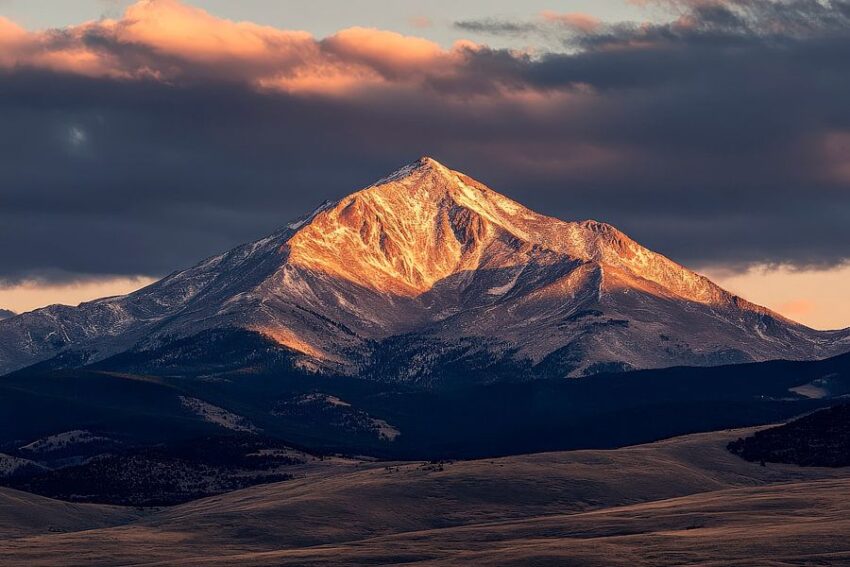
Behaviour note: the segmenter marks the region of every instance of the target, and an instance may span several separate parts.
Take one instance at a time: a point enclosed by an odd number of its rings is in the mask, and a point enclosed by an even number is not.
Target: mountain
[[[122,353],[158,353],[159,359],[177,356],[168,347],[179,344],[183,357],[194,337],[210,337],[209,331],[234,329],[253,333],[288,356],[287,360],[303,371],[430,385],[456,380],[484,381],[585,375],[605,371],[685,365],[712,365],[772,359],[814,359],[850,350],[850,330],[826,332],[812,330],[727,292],[705,278],[640,245],[610,225],[594,221],[567,222],[535,213],[480,183],[429,158],[422,158],[368,187],[318,209],[265,238],[211,258],[128,295],[97,300],[76,307],[52,306],[0,321],[0,373],[47,360],[68,366],[94,363]]]
[[[0,320],[9,318],[14,316],[17,314],[13,311],[9,310],[0,308]]]
[[[775,361],[716,367],[681,367],[596,375],[586,379],[546,380],[426,389],[405,384],[314,374],[291,375],[278,370],[250,372],[238,371],[198,376],[136,374],[94,368],[47,370],[32,367],[0,377],[0,484],[55,497],[128,504],[165,504],[275,479],[279,475],[299,475],[305,457],[285,448],[316,455],[362,455],[389,460],[437,461],[579,449],[617,448],[689,433],[778,423],[842,401],[850,394],[850,354],[817,361]],[[790,437],[801,442],[766,444],[765,449],[804,449],[790,456],[841,456],[846,425],[802,429]]]

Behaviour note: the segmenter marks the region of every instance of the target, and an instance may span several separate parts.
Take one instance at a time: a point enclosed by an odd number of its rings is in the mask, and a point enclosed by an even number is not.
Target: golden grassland
[[[374,463],[316,468],[297,480],[258,486],[169,508],[139,511],[105,506],[68,504],[6,489],[0,491],[0,565],[310,565],[395,564],[448,565],[463,562],[480,565],[778,565],[850,562],[850,470],[749,463],[725,451],[725,443],[749,431],[729,431],[688,436],[624,449],[548,453],[449,463]]]

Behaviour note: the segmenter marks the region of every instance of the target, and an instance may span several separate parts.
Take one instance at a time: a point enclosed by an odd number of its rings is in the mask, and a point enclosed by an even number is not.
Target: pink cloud
[[[544,11],[541,15],[544,20],[562,25],[583,33],[590,33],[596,31],[601,25],[600,20],[589,14],[577,12],[569,13],[560,13],[552,11]]]
[[[451,77],[476,45],[463,41],[448,50],[426,39],[370,28],[348,28],[320,41],[305,31],[287,30],[218,18],[198,8],[186,5],[176,0],[142,0],[128,7],[120,19],[91,22],[58,30],[28,32],[10,21],[0,17],[0,67],[28,66],[96,76],[156,79],[169,82],[189,81],[203,77],[245,82],[260,88],[282,89],[289,92],[338,93],[360,88],[383,86],[420,86],[430,79]]]
[[[26,39],[27,33],[25,30],[10,20],[0,15],[0,44],[5,46],[14,45]]]
[[[778,310],[782,313],[793,319],[802,317],[809,314],[814,310],[815,306],[814,302],[803,298],[787,301],[778,306]]]
[[[190,60],[202,61],[228,59],[243,59],[252,60],[262,57],[289,54],[309,46],[312,38],[307,32],[287,31],[248,22],[238,22],[217,18],[198,8],[185,5],[176,0],[143,0],[128,7],[122,19],[115,22],[105,22],[101,25],[123,42],[147,45],[161,52],[180,56]]]
[[[417,69],[432,70],[433,66],[444,63],[449,55],[437,44],[425,39],[406,36],[393,32],[369,28],[354,27],[342,30],[321,42],[325,53],[337,56],[347,63],[394,73],[409,74]]]
[[[420,29],[424,29],[432,27],[433,23],[431,19],[426,16],[414,16],[409,19],[409,23],[414,27]]]
[[[89,75],[105,75],[109,73],[102,56],[81,44],[79,33],[75,30],[58,30],[35,33],[28,32],[10,20],[0,17],[0,66],[8,68],[23,66],[27,66],[66,71]]]

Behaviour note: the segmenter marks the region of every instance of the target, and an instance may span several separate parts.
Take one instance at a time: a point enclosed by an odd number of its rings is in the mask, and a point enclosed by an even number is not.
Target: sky
[[[495,19],[517,21],[534,18],[545,11],[564,13],[592,13],[595,17],[612,21],[652,17],[653,11],[639,4],[624,1],[574,0],[560,1],[538,0],[429,0],[240,0],[195,0],[188,3],[220,17],[238,21],[249,21],[282,29],[305,30],[318,37],[325,37],[345,28],[357,26],[396,31],[402,34],[424,36],[447,47],[457,40],[469,37],[470,32],[455,26],[455,22]],[[120,18],[126,8],[133,4],[134,0],[0,0],[3,15],[29,29],[57,28],[103,18]],[[490,37],[490,43],[523,45],[522,40]]]
[[[709,276],[736,293],[816,328],[850,327],[850,198],[850,2],[803,0],[418,1],[120,0],[0,0],[0,267],[0,307],[20,312],[55,302],[71,303],[125,292],[242,242],[262,237],[326,199],[340,197],[423,155],[430,155],[538,211],[569,220],[592,218],[612,223],[643,244]]]

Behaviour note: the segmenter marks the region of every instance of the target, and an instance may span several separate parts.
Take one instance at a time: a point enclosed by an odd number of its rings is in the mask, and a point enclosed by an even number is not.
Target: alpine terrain
[[[169,345],[180,345],[180,351],[210,352],[190,345],[218,330],[251,333],[303,371],[435,386],[451,380],[490,381],[544,377],[580,376],[602,372],[681,365],[704,366],[772,359],[815,359],[850,351],[850,330],[827,332],[813,330],[727,292],[705,278],[636,243],[614,227],[597,221],[567,222],[539,214],[426,156],[364,189],[323,206],[265,238],[211,258],[128,295],[97,300],[74,307],[55,305],[0,321],[0,372],[8,372],[50,359],[53,367],[88,365],[120,354],[137,358],[153,352],[158,363],[175,356]],[[265,363],[255,356],[244,365]]]

